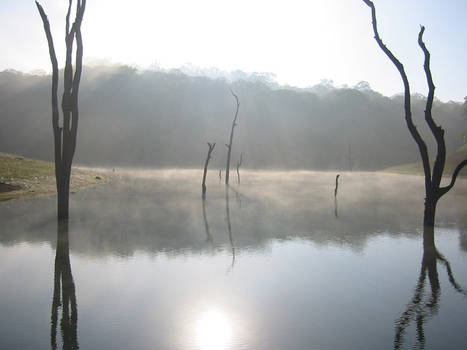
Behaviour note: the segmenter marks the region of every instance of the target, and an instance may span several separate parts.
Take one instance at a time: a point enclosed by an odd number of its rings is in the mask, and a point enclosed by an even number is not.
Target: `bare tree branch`
[[[410,88],[407,76],[403,65],[384,44],[379,35],[377,27],[376,12],[373,2],[369,0],[362,0],[371,8],[372,16],[372,22],[374,34],[374,37],[379,46],[389,59],[390,59],[397,69],[402,79],[404,87],[404,99],[405,119],[409,130],[419,149],[423,165],[425,177],[425,184],[426,192],[429,193],[431,182],[431,169],[427,147],[413,122],[412,118],[411,103]]]
[[[439,198],[448,192],[454,185],[456,180],[459,173],[463,168],[463,167],[467,165],[467,159],[465,159],[460,163],[458,164],[453,173],[450,184],[447,186],[440,188],[439,193]]]
[[[435,86],[433,82],[432,75],[430,68],[430,54],[423,40],[423,35],[426,28],[422,25],[418,37],[418,43],[424,54],[424,69],[427,81],[428,89],[429,89],[425,109],[425,120],[429,127],[437,143],[437,153],[433,168],[432,183],[435,189],[439,187],[444,169],[446,156],[446,150],[444,138],[444,130],[436,124],[432,116],[432,109],[434,97]]]

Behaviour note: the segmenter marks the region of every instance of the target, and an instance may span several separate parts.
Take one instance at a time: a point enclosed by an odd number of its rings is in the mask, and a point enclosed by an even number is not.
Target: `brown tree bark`
[[[238,113],[240,104],[239,101],[238,96],[231,90],[230,89],[231,94],[232,94],[236,101],[236,110],[234,118],[232,124],[230,136],[229,144],[225,144],[228,150],[227,158],[226,171],[225,180],[225,184],[228,185],[229,183],[229,179],[230,163],[232,146],[234,133],[234,129],[237,124]]]
[[[375,39],[380,48],[396,67],[402,79],[404,87],[404,102],[405,118],[407,126],[412,137],[418,146],[423,165],[425,181],[425,206],[423,223],[425,227],[434,227],[436,208],[438,200],[452,188],[460,171],[467,163],[467,158],[457,165],[448,186],[441,187],[441,181],[444,170],[446,158],[446,149],[444,135],[444,131],[441,126],[437,125],[433,118],[432,114],[435,86],[433,82],[430,66],[430,54],[423,40],[423,35],[426,27],[421,26],[418,38],[418,43],[424,54],[424,69],[427,81],[428,89],[428,94],[425,109],[425,121],[437,143],[437,151],[433,167],[431,167],[427,146],[413,122],[412,117],[410,88],[408,79],[403,65],[386,46],[382,41],[379,35],[377,27],[376,12],[373,2],[369,0],[362,0],[371,8],[373,29]],[[434,238],[426,240],[427,244],[431,241],[434,247]]]
[[[77,0],[75,20],[70,29],[70,15],[73,0],[69,0],[69,4],[66,19],[66,34],[65,38],[66,46],[66,59],[64,73],[64,89],[62,97],[62,126],[60,126],[60,118],[58,104],[58,88],[59,70],[49,23],[47,16],[41,5],[36,0],[36,5],[42,20],[49,49],[49,54],[52,65],[52,122],[54,138],[54,148],[55,170],[57,193],[57,212],[58,220],[68,219],[69,213],[69,191],[72,162],[76,147],[76,141],[79,115],[78,106],[78,97],[82,68],[83,47],[81,31],[81,26],[86,4],[86,0]],[[73,72],[73,45],[76,40],[75,67]]]
[[[202,193],[203,197],[205,196],[206,192],[206,184],[205,186],[207,171],[208,165],[211,158],[211,154],[216,144],[217,143],[209,143],[208,141],[208,151],[204,167],[203,177],[202,184]]]

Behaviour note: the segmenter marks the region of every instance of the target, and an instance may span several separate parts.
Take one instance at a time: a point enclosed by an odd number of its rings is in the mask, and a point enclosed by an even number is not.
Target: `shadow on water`
[[[57,349],[57,331],[59,310],[61,307],[61,316],[60,325],[63,349],[79,349],[77,334],[78,313],[75,290],[75,285],[73,279],[69,255],[68,221],[57,222],[57,241],[55,261],[53,297],[51,315],[51,349]]]
[[[407,305],[406,309],[395,323],[394,349],[401,349],[404,344],[404,335],[407,328],[412,322],[415,322],[416,330],[416,342],[415,349],[425,349],[425,323],[438,313],[440,301],[441,289],[437,267],[438,261],[445,266],[449,281],[453,288],[462,295],[467,296],[467,290],[458,284],[453,274],[449,261],[437,250],[436,246],[424,244],[424,248],[422,261],[417,283],[413,293],[413,297]],[[434,227],[424,227],[424,234],[425,237],[434,235]],[[426,291],[426,281],[428,275],[428,278],[430,291]]]

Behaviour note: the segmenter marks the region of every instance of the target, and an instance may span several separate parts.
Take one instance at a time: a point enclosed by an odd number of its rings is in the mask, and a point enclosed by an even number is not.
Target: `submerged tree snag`
[[[425,199],[424,220],[423,222],[425,227],[433,227],[435,219],[436,207],[438,200],[452,188],[460,171],[467,163],[467,159],[465,159],[458,164],[453,173],[449,185],[442,187],[441,181],[444,170],[446,158],[446,149],[444,135],[444,131],[441,126],[437,125],[432,116],[432,109],[435,89],[430,68],[430,54],[423,41],[423,35],[426,27],[421,26],[418,38],[418,43],[424,54],[424,69],[427,81],[428,89],[428,93],[425,110],[425,121],[429,127],[432,134],[436,140],[437,150],[433,168],[431,168],[427,146],[413,122],[412,118],[410,88],[408,79],[403,65],[386,46],[382,41],[377,30],[376,12],[373,2],[369,0],[363,0],[371,9],[373,30],[375,39],[380,48],[396,67],[402,79],[404,87],[404,102],[405,118],[407,126],[412,137],[418,146],[423,165],[425,181]],[[433,231],[424,229],[424,244],[430,246],[434,246],[434,234],[425,234]]]
[[[206,192],[206,187],[205,183],[206,179],[208,165],[211,157],[211,154],[216,144],[217,143],[208,143],[210,142],[207,143],[208,147],[208,151],[204,167],[203,177],[202,184],[202,193],[203,197],[205,196]]]
[[[79,113],[78,108],[78,95],[82,69],[83,45],[81,31],[81,25],[85,9],[86,0],[77,0],[75,20],[70,29],[70,14],[73,0],[69,0],[69,4],[66,19],[66,30],[65,34],[66,50],[66,58],[64,72],[64,89],[62,97],[62,123],[60,127],[58,100],[58,88],[59,70],[49,23],[47,16],[41,5],[36,0],[36,5],[42,20],[48,44],[50,57],[52,65],[52,122],[54,138],[54,150],[56,183],[58,200],[57,204],[58,214],[58,220],[68,219],[69,213],[69,192],[71,169],[73,157],[75,152]],[[76,39],[75,69],[73,72],[73,45]]]
[[[338,188],[338,180],[340,176],[340,174],[337,174],[335,180],[335,187],[334,194],[335,198],[337,196]]]
[[[232,145],[233,141],[234,129],[237,124],[238,113],[240,104],[239,101],[238,96],[231,90],[230,89],[231,94],[232,94],[236,101],[236,110],[234,118],[232,124],[229,142],[229,144],[225,144],[228,150],[227,157],[226,171],[225,180],[225,184],[228,185],[229,183],[230,160],[231,156]]]

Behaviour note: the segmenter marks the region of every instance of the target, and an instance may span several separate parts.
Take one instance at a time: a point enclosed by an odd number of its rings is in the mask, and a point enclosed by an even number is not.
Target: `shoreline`
[[[10,201],[33,198],[41,196],[56,195],[55,169],[54,164],[55,163],[32,159],[18,155],[4,153],[0,153],[0,203]],[[70,184],[70,194],[86,188],[108,183],[110,179],[109,177],[97,172],[73,166],[72,170]]]

